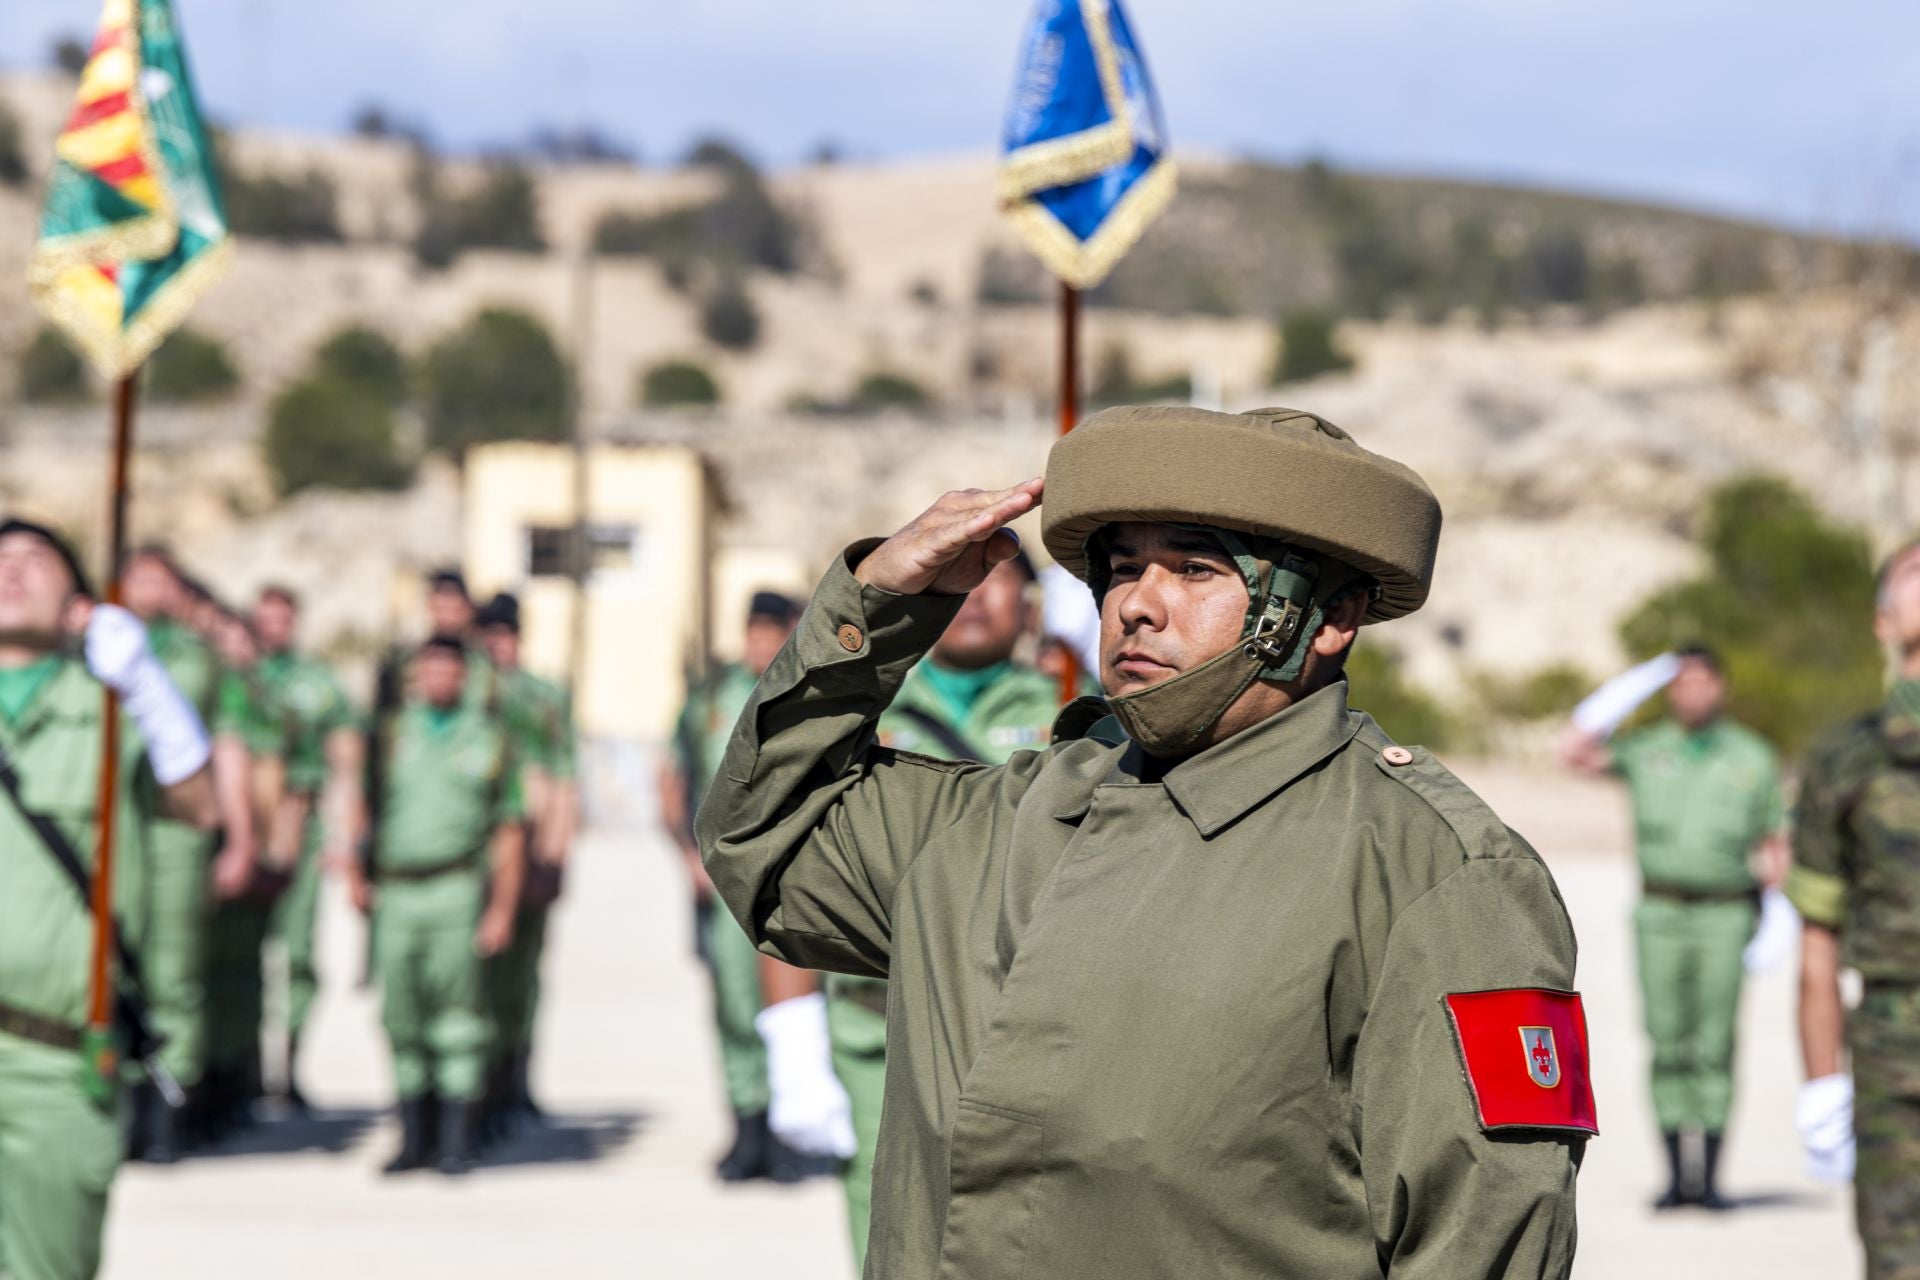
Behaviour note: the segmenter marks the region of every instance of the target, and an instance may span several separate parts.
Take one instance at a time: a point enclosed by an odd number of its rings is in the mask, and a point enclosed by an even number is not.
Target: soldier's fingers
[[[987,539],[982,549],[983,560],[989,569],[1014,558],[1019,552],[1021,543],[1017,533],[1010,529],[1002,528],[997,530]]]
[[[993,504],[977,512],[965,522],[967,541],[978,542],[990,536],[1003,525],[1034,508],[1038,502],[1038,491],[1023,484],[1002,492],[1006,495]],[[1036,480],[1027,484],[1037,486],[1040,482]]]

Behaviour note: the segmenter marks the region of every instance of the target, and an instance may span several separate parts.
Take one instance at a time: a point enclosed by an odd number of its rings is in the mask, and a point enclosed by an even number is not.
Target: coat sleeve
[[[761,950],[794,964],[848,973],[886,976],[891,949],[891,909],[896,888],[922,846],[993,791],[1005,770],[929,759],[876,747],[873,728],[908,673],[956,614],[964,597],[899,596],[860,584],[851,570],[875,543],[850,547],[824,577],[792,638],[765,672],[733,731],[723,761],[698,809],[696,832],[706,867],[724,901]]]
[[[1586,1135],[1547,1129],[1483,1132],[1443,1001],[1448,994],[1526,987],[1573,991],[1576,940],[1545,864],[1525,851],[1519,856],[1471,859],[1403,910],[1395,922],[1355,1058],[1354,1120],[1370,1217],[1383,1274],[1401,1280],[1565,1277],[1571,1270],[1575,1241],[1575,1179]]]

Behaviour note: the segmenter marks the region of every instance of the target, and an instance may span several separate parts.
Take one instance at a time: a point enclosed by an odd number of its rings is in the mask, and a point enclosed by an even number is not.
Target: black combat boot
[[[297,1035],[288,1034],[285,1043],[285,1101],[289,1111],[294,1115],[305,1118],[311,1114],[311,1106],[298,1085],[297,1066],[299,1039]]]
[[[441,1174],[453,1176],[466,1175],[475,1165],[474,1131],[478,1108],[475,1103],[450,1099],[441,1102],[439,1112],[439,1151],[436,1167]]]
[[[428,1167],[432,1162],[432,1144],[428,1127],[428,1113],[429,1097],[422,1095],[399,1100],[398,1109],[402,1132],[401,1145],[396,1155],[382,1169],[384,1175],[394,1175]]]
[[[1695,1203],[1711,1211],[1724,1211],[1732,1207],[1731,1203],[1722,1197],[1717,1186],[1717,1171],[1723,1143],[1723,1134],[1709,1131],[1704,1136],[1702,1168],[1699,1192]]]
[[[514,1057],[509,1094],[509,1106],[512,1113],[535,1126],[544,1127],[546,1123],[546,1115],[530,1094],[530,1049],[523,1049]]]
[[[1687,1193],[1683,1158],[1682,1137],[1680,1131],[1664,1131],[1662,1137],[1670,1172],[1669,1188],[1652,1204],[1654,1209],[1664,1211],[1684,1206],[1692,1202]]]
[[[151,1081],[141,1080],[126,1091],[128,1102],[123,1133],[123,1155],[127,1162],[138,1162],[145,1158],[152,1109],[159,1100]]]
[[[837,1176],[844,1167],[844,1162],[834,1156],[806,1154],[793,1148],[770,1132],[767,1145],[767,1176],[776,1183],[793,1184],[817,1177]]]
[[[749,1113],[736,1113],[736,1135],[731,1147],[718,1163],[717,1172],[722,1182],[737,1183],[767,1176],[768,1146],[771,1138],[766,1110]]]
[[[188,1145],[185,1106],[174,1107],[155,1089],[145,1116],[147,1132],[142,1158],[150,1165],[172,1165],[186,1154]]]

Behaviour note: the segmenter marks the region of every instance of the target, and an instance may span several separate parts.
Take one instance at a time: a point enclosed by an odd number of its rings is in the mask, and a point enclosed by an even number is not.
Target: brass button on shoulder
[[[837,637],[839,644],[848,652],[858,652],[864,644],[864,636],[860,628],[851,624],[844,624],[838,628]]]
[[[1413,762],[1414,756],[1412,752],[1406,748],[1398,745],[1386,747],[1381,753],[1381,758],[1389,765],[1398,767],[1407,765]]]

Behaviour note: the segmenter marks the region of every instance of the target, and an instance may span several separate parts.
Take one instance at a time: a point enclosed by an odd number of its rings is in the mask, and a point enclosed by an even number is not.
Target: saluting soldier
[[[692,684],[675,726],[670,757],[661,770],[659,785],[662,820],[688,868],[694,896],[696,945],[712,976],[715,1021],[724,1088],[735,1124],[733,1140],[715,1167],[720,1178],[728,1183],[768,1177],[786,1183],[835,1170],[838,1162],[802,1154],[772,1132],[770,1116],[774,1095],[768,1040],[758,1020],[763,1008],[763,985],[782,995],[816,993],[817,979],[796,969],[765,974],[752,943],[723,908],[716,912],[709,880],[693,836],[693,819],[757,680],[792,632],[800,607],[776,592],[760,591],[750,598],[741,662],[716,665],[704,679]],[[796,1005],[775,1019],[771,1033],[784,1051],[788,1103],[814,1120],[823,1115],[843,1156],[852,1146],[846,1096],[831,1070],[824,1013],[816,995],[811,1005]]]
[[[160,813],[204,833],[215,820],[208,731],[154,656],[139,621],[122,609],[86,604],[84,577],[70,548],[51,530],[25,520],[0,521],[0,743],[11,783],[0,788],[0,1097],[0,1274],[27,1280],[88,1280],[98,1272],[108,1194],[120,1157],[115,1080],[96,1075],[81,1053],[94,929],[86,894],[63,870],[47,830],[88,873],[97,855],[103,684],[114,691],[131,725],[116,795],[115,896],[134,951],[143,940],[141,915],[126,908],[145,903],[149,860],[145,840]],[[84,665],[69,640],[73,626],[84,626]]]
[[[298,1080],[299,1046],[319,989],[316,940],[320,888],[326,867],[344,868],[352,859],[360,807],[361,749],[359,720],[347,695],[330,667],[296,647],[300,603],[293,589],[273,583],[260,590],[250,619],[262,654],[256,670],[270,713],[286,743],[285,794],[276,811],[268,848],[286,888],[274,905],[269,934],[280,939],[286,966],[286,1024],[282,1041],[286,1102],[299,1113],[309,1106]]]
[[[152,869],[146,906],[146,980],[156,1031],[166,1039],[161,1059],[204,1118],[224,1093],[219,1080],[203,1080],[208,1064],[210,1024],[225,1015],[206,1000],[208,949],[214,901],[241,893],[250,880],[258,851],[251,801],[251,759],[243,725],[235,723],[222,689],[223,668],[209,643],[185,623],[189,600],[182,577],[169,552],[151,545],[131,553],[122,572],[121,587],[126,606],[145,624],[153,652],[205,724],[214,729],[214,779],[221,820],[218,854],[207,832],[157,816],[148,840]],[[170,1163],[184,1152],[190,1138],[187,1111],[172,1107],[144,1081],[135,1087],[130,1154],[154,1163]]]
[[[1420,478],[1311,414],[1123,408],[1097,414],[1052,449],[1042,529],[1053,558],[1088,579],[1101,606],[1102,682],[1112,701],[1076,703],[1061,716],[1052,745],[997,766],[934,759],[876,745],[873,731],[904,680],[1015,540],[1002,526],[1039,503],[1043,482],[947,495],[891,538],[858,543],[836,560],[736,727],[697,821],[715,887],[760,946],[791,963],[889,979],[887,1083],[866,1275],[889,1280],[1170,1276],[1208,1269],[1283,1277],[1567,1275],[1575,1246],[1575,1173],[1594,1119],[1570,925],[1549,872],[1529,847],[1425,751],[1399,746],[1347,702],[1341,665],[1360,625],[1412,613],[1427,597],[1439,527],[1439,506]]]
[[[467,647],[459,636],[434,635],[417,650],[408,702],[383,730],[382,794],[369,800],[379,806],[371,884],[356,865],[349,873],[351,894],[363,908],[371,906],[383,1024],[391,1044],[402,1131],[401,1148],[385,1170],[394,1174],[433,1165],[446,1174],[463,1174],[471,1168],[491,1030],[483,997],[481,963],[509,945],[522,886],[524,813],[509,736],[499,718],[467,699]]]
[[[1810,751],[1798,800],[1787,894],[1803,917],[1800,1028],[1806,1075],[1796,1115],[1813,1173],[1830,1182],[1855,1181],[1857,1220],[1870,1280],[1913,1280],[1920,1275],[1920,862],[1914,855],[1920,844],[1920,539],[1899,548],[1880,568],[1874,628],[1893,663],[1894,683],[1883,706],[1838,727]],[[1863,994],[1850,1019],[1842,1007],[1838,977],[1844,963],[1863,979]],[[1850,1077],[1842,1059],[1842,1045],[1850,1048]]]
[[[575,765],[575,738],[569,694],[561,686],[527,671],[520,661],[521,618],[518,598],[502,592],[478,613],[477,625],[500,682],[501,711],[519,759],[527,821],[527,875],[512,942],[487,965],[487,990],[496,1030],[489,1084],[505,1117],[538,1121],[543,1114],[530,1093],[530,1070],[541,989],[540,966],[546,943],[550,912],[562,892],[565,869],[578,823],[579,801]]]
[[[1719,1190],[1718,1175],[1732,1097],[1744,950],[1755,932],[1761,884],[1778,886],[1785,873],[1784,805],[1777,761],[1767,742],[1726,713],[1727,679],[1715,652],[1697,644],[1653,659],[1611,680],[1582,703],[1561,746],[1563,759],[1578,769],[1623,777],[1632,797],[1643,896],[1634,916],[1644,1021],[1651,1044],[1651,1094],[1669,1168],[1669,1184],[1653,1203],[1663,1210],[1691,1204],[1718,1211],[1730,1206]],[[1614,729],[1664,686],[1670,715],[1610,743]],[[1698,1140],[1698,1160],[1689,1160],[1686,1145]]]

